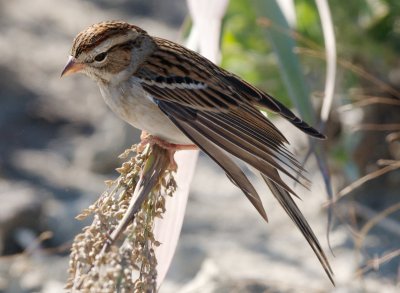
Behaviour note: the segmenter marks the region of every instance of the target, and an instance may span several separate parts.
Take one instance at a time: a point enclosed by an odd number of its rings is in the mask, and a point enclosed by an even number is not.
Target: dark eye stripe
[[[141,37],[140,39],[139,37],[134,40],[130,40],[126,42],[122,43],[115,44],[115,45],[107,49],[107,51],[100,53],[94,57],[94,58],[91,62],[97,61],[95,62],[100,62],[104,60],[109,52],[119,49],[130,49],[139,45],[141,41]]]

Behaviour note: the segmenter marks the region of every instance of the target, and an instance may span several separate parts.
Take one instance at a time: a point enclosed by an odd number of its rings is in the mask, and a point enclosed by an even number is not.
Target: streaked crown
[[[92,25],[77,35],[73,42],[71,53],[72,57],[78,58],[81,53],[90,51],[97,46],[106,40],[111,38],[114,39],[117,37],[121,37],[126,36],[132,33],[138,34],[141,33],[146,33],[145,31],[138,27],[125,22],[119,21],[106,21]]]

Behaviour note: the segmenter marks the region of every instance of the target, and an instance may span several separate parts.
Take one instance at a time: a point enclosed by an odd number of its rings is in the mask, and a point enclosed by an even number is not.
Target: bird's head
[[[154,51],[155,45],[151,38],[145,31],[138,27],[121,21],[108,21],[95,24],[80,32],[74,39],[71,54],[61,76],[65,76],[74,73],[80,72],[85,74],[96,81],[106,83],[111,83],[120,81],[129,77],[145,59],[149,55]]]

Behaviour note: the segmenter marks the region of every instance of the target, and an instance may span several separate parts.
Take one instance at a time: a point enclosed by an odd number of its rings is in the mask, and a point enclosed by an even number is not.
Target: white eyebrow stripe
[[[186,89],[197,90],[206,89],[207,85],[204,83],[184,83],[186,82],[180,83],[169,83],[171,84],[164,82],[157,82],[153,80],[145,79],[139,79],[140,82],[152,86],[156,86],[160,88],[176,89]]]
[[[134,40],[138,35],[138,32],[132,30],[122,35],[116,36],[105,40],[95,47],[92,51],[93,54],[96,55],[100,53],[105,52],[111,48],[112,47],[126,42],[130,40]]]

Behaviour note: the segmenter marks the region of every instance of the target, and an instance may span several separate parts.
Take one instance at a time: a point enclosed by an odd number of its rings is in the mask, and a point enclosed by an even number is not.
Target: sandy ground
[[[66,61],[73,36],[88,24],[105,19],[123,19],[138,24],[153,34],[175,40],[179,37],[178,28],[186,12],[184,0],[165,1],[161,4],[156,1],[61,1],[43,0],[29,1],[0,1],[0,200],[0,247],[4,255],[19,253],[23,248],[28,252],[24,255],[0,257],[0,292],[63,292],[69,252],[62,248],[56,252],[38,249],[38,247],[59,247],[71,240],[85,224],[75,220],[74,216],[96,198],[104,188],[103,180],[117,176],[113,169],[122,162],[114,158],[135,141],[138,133],[127,126],[106,108],[94,83],[80,76],[59,80],[59,74]],[[332,264],[337,284],[336,288],[332,287],[308,245],[260,181],[257,185],[271,221],[266,225],[241,193],[209,159],[202,155],[198,163],[179,244],[170,270],[160,292],[399,292],[395,284],[396,274],[392,267],[383,273],[371,273],[359,280],[354,274],[358,264],[349,229],[344,225],[337,225],[331,235],[332,245],[336,258],[328,252],[326,240],[326,214],[320,205],[326,200],[321,179],[315,170],[315,163],[311,162],[309,166],[311,176],[315,182],[311,192],[300,189],[303,200],[299,204],[324,247]],[[287,123],[279,122],[280,127],[287,128],[289,138],[299,151],[305,143]],[[36,244],[34,240],[44,231],[52,231],[53,237],[41,244]],[[398,241],[398,236],[386,235],[388,242]],[[368,243],[379,243],[375,236],[367,239]],[[334,181],[341,183],[338,176]]]

